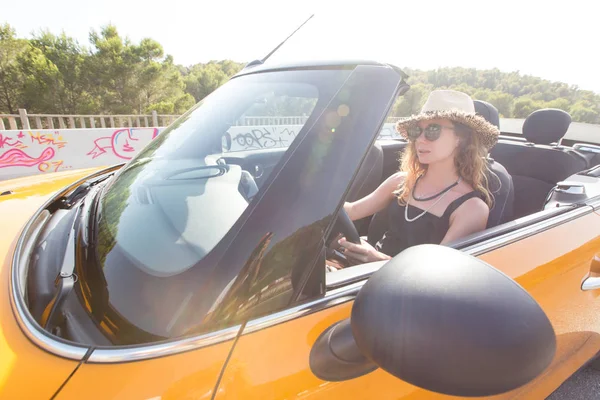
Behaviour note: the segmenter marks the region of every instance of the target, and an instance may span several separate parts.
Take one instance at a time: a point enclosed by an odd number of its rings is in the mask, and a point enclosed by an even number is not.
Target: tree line
[[[184,66],[176,64],[172,56],[165,53],[161,44],[148,37],[136,44],[121,36],[114,25],[103,26],[99,31],[91,30],[89,34],[89,46],[85,46],[65,34],[56,35],[44,30],[33,34],[30,39],[18,38],[13,28],[8,24],[0,25],[0,113],[16,114],[19,108],[25,108],[31,113],[58,114],[146,114],[154,110],[161,114],[180,114],[224,83],[243,67],[246,63],[226,60]],[[538,108],[560,108],[570,113],[574,121],[600,124],[600,95],[562,82],[554,82],[516,72],[502,72],[497,69],[483,70],[455,67],[425,71],[406,68],[411,88],[393,107],[392,116],[405,116],[418,112],[431,89],[448,88],[464,91],[474,98],[488,101],[496,106],[504,118],[524,118]],[[295,109],[286,110],[287,115],[295,114]]]

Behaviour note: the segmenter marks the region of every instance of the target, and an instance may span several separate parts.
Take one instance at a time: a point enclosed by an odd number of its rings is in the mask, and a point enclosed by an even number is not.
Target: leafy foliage
[[[180,114],[224,83],[245,65],[231,60],[214,61],[188,66],[176,65],[172,56],[165,54],[161,44],[150,38],[143,38],[138,45],[119,35],[117,28],[112,25],[103,26],[99,32],[91,30],[89,36],[89,49],[63,33],[57,36],[45,31],[34,34],[31,39],[16,38],[14,29],[7,24],[0,26],[0,113],[16,114],[19,108],[24,108],[33,113],[89,114],[145,114],[155,110],[160,113]],[[600,95],[568,84],[550,81],[516,72],[502,72],[498,69],[480,70],[469,68],[441,68],[427,71],[406,69],[412,89],[395,103],[391,116],[407,116],[419,111],[431,90],[438,88],[448,88],[464,91],[474,98],[488,101],[496,106],[503,117],[524,118],[538,108],[558,108],[569,112],[576,122],[600,123]],[[266,114],[288,115],[301,114],[312,106],[309,101],[303,102],[298,99],[290,99],[274,109],[263,109]]]
[[[558,108],[570,113],[574,121],[592,123],[600,123],[600,95],[560,82],[553,82],[529,75],[522,75],[517,72],[502,72],[497,69],[483,70],[455,67],[426,71],[405,69],[410,76],[408,83],[412,85],[408,93],[396,102],[393,111],[393,116],[407,116],[413,113],[417,113],[425,102],[430,91],[434,89],[456,89],[467,93],[473,98],[490,102],[498,109],[502,117],[511,118],[525,118],[533,111],[542,108]]]

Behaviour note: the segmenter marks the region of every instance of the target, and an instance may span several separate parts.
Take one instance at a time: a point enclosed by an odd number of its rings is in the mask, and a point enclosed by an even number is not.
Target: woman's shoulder
[[[402,171],[398,171],[393,174],[387,178],[385,182],[387,182],[392,185],[397,186],[401,184],[405,181],[407,174],[407,172]]]
[[[457,206],[453,212],[451,217],[467,218],[470,220],[480,220],[487,219],[489,215],[490,209],[488,205],[484,200],[479,194],[478,192],[472,192],[464,196],[464,200],[459,204]]]
[[[456,199],[452,201],[450,205],[451,213],[451,217],[462,214],[471,214],[472,217],[479,218],[486,218],[489,213],[490,209],[485,200],[484,194],[467,183],[463,181],[460,186],[457,187],[456,194]]]

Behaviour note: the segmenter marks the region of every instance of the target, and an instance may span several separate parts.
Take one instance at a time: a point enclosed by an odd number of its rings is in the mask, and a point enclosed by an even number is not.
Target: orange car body
[[[308,366],[308,354],[318,335],[330,325],[349,316],[352,302],[350,297],[342,303],[259,330],[252,329],[242,330],[234,348],[234,339],[195,348],[183,353],[149,360],[109,364],[81,363],[60,358],[41,349],[24,335],[14,316],[8,290],[1,291],[0,381],[0,398],[51,398],[67,382],[56,398],[61,399],[87,398],[92,399],[192,399],[215,399],[318,398],[439,399],[452,397],[430,392],[401,381],[381,370],[344,382],[326,382],[315,377]],[[600,351],[600,320],[594,311],[598,306],[600,291],[581,291],[581,283],[590,273],[591,262],[600,249],[600,216],[590,210],[587,214],[554,228],[478,256],[512,277],[533,295],[550,318],[557,335],[557,352],[551,365],[545,373],[524,387],[492,398],[512,399],[546,397]],[[0,185],[0,191],[10,188],[15,194],[0,202],[0,213],[11,218],[3,221],[0,243],[3,261],[1,274],[4,288],[8,285],[16,238],[30,216],[54,192],[92,172],[87,170],[20,179]]]

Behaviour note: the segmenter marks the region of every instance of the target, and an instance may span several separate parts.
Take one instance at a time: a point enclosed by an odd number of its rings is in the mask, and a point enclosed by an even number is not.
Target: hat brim
[[[448,119],[462,124],[472,129],[475,133],[479,135],[483,146],[489,151],[497,142],[500,132],[498,128],[480,116],[459,111],[451,110],[446,111],[437,111],[422,113],[397,122],[396,129],[399,134],[406,139],[408,139],[408,128],[415,125],[419,122],[427,120],[438,119]]]

